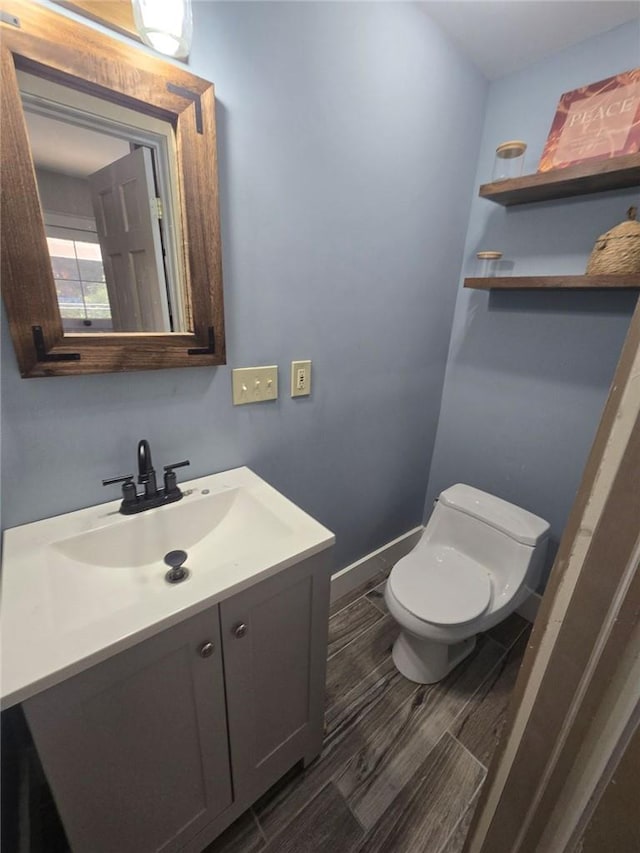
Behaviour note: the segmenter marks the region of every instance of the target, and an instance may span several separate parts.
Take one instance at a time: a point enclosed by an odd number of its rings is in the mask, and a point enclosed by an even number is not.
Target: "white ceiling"
[[[36,167],[83,178],[129,153],[130,149],[129,143],[113,136],[25,110],[25,116],[33,159]]]
[[[442,27],[490,80],[523,68],[541,58],[626,22],[640,17],[640,0],[545,0],[427,0],[420,5]]]

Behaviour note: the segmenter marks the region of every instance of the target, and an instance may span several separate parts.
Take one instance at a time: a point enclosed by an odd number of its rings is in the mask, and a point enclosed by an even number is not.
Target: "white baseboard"
[[[516,612],[532,624],[534,624],[541,601],[541,595],[537,593],[533,593],[517,608]]]
[[[388,570],[415,546],[424,528],[420,525],[355,562],[347,566],[332,576],[331,583],[331,598],[332,602],[369,580],[382,570]]]

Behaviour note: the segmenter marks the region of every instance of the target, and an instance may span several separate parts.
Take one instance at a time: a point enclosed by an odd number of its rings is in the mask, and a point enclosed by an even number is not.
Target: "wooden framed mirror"
[[[0,133],[2,159],[1,218],[2,291],[21,376],[36,377],[225,364],[225,345],[216,150],[214,85],[170,63],[33,3],[0,0],[1,63],[3,112]]]
[[[74,12],[122,34],[141,42],[142,40],[136,29],[131,0],[54,0],[56,4],[64,7]]]

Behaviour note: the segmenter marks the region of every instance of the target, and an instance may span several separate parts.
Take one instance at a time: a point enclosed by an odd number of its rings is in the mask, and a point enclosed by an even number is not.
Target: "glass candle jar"
[[[493,173],[493,180],[496,181],[510,179],[519,177],[523,174],[524,160],[524,156],[527,146],[525,142],[520,140],[512,140],[499,144],[496,150]]]
[[[479,251],[476,256],[478,260],[478,277],[491,277],[496,276],[498,263],[504,254],[498,251]]]

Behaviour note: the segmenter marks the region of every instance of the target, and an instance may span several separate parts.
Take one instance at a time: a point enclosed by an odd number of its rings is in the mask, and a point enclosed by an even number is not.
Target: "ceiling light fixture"
[[[138,32],[145,44],[166,55],[177,58],[185,58],[189,55],[192,37],[192,17],[191,0],[132,0],[132,4],[135,22]]]

